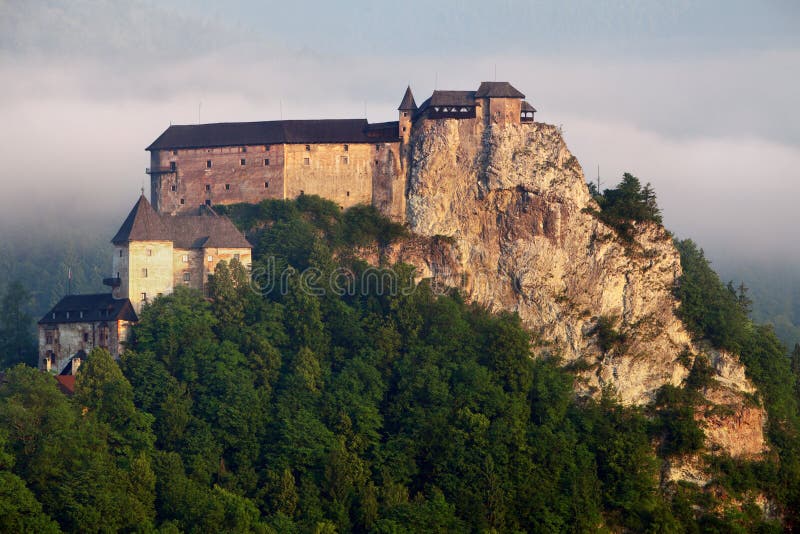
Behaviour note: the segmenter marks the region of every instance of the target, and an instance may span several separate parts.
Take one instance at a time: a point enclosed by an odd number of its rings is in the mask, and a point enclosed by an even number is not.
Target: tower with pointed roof
[[[399,132],[399,137],[403,145],[407,145],[410,139],[414,115],[418,109],[412,92],[409,85],[398,108],[399,116],[399,122],[398,126]]]
[[[204,291],[208,279],[219,262],[236,259],[249,268],[251,261],[251,245],[227,217],[218,215],[212,208],[205,206],[198,207],[196,213],[179,215],[159,214],[142,194],[112,240],[114,247],[112,277],[103,281],[112,287],[114,298],[129,299],[138,313],[144,304],[159,296],[171,293],[177,285],[183,285]]]

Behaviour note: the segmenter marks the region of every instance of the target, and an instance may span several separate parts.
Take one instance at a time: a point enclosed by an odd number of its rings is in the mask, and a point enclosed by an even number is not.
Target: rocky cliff
[[[415,132],[407,188],[407,222],[415,237],[384,251],[383,261],[413,263],[421,276],[461,289],[468,298],[495,311],[514,310],[536,335],[536,351],[543,356],[557,356],[577,372],[576,388],[580,394],[596,394],[606,387],[613,387],[623,403],[646,404],[663,384],[679,385],[687,376],[692,356],[698,352],[675,312],[679,304],[671,291],[681,273],[679,256],[666,229],[651,223],[635,226],[633,241],[625,241],[590,212],[598,207],[589,194],[580,164],[568,149],[558,128],[540,123],[484,128],[481,121],[423,121]],[[710,444],[740,456],[762,452],[764,411],[758,406],[742,401],[753,389],[735,356],[717,353],[712,360],[718,375],[708,404],[722,403],[728,408],[704,419]],[[597,328],[600,318],[625,340],[608,347],[598,342]],[[749,429],[746,443],[730,438],[737,422]]]

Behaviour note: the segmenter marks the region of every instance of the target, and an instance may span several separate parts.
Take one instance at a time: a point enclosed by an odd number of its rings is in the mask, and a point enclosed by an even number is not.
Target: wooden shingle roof
[[[475,94],[475,98],[519,98],[524,99],[525,95],[512,86],[509,82],[482,82]]]
[[[195,249],[210,247],[219,248],[253,248],[244,236],[227,217],[221,216],[209,207],[202,206],[198,214],[167,215],[157,213],[148,200],[142,195],[112,240],[113,244],[120,245],[133,241],[171,241],[176,248]]]
[[[296,120],[220,123],[192,125],[171,125],[146,150],[154,150],[257,145],[266,144],[351,143],[374,143],[376,139],[367,135],[370,126],[366,119],[332,119],[328,120]],[[396,131],[391,135],[386,135],[377,141],[385,142],[397,141],[398,135]]]
[[[413,111],[418,108],[414,99],[413,94],[409,86],[408,86],[405,93],[403,98],[397,110],[404,111]]]
[[[50,324],[122,320],[136,322],[138,319],[129,299],[116,299],[109,293],[97,294],[69,295],[64,297],[38,321],[38,324]]]

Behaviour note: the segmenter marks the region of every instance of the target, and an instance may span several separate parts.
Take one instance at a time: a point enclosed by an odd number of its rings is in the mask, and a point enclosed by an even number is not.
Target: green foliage
[[[666,455],[694,451],[702,447],[702,431],[692,424],[696,391],[712,385],[707,360],[696,357],[685,389],[664,388],[652,414],[620,405],[608,392],[598,401],[574,398],[574,377],[555,361],[531,358],[531,337],[514,314],[493,314],[467,303],[456,293],[438,296],[428,284],[415,285],[409,266],[395,265],[395,292],[358,279],[368,267],[349,253],[353,246],[381,246],[404,232],[369,208],[341,209],[315,196],[226,208],[257,244],[253,266],[317,270],[323,278],[343,267],[353,272],[357,281],[352,292],[312,292],[295,276],[288,277],[284,291],[255,292],[239,262],[219,263],[206,295],[180,287],[143,308],[130,345],[118,365],[106,351],[94,350],[79,369],[75,397],[64,397],[50,376],[21,366],[10,369],[0,387],[0,427],[8,433],[0,453],[0,518],[16,529],[57,530],[75,532],[109,530],[183,532],[541,532],[730,530],[759,522],[753,511],[721,512],[704,496],[679,490],[669,497],[658,487],[659,460],[651,444],[658,438]],[[752,328],[761,338],[743,340],[749,369],[788,418],[795,408],[785,399],[768,331]],[[728,487],[739,489],[764,483],[787,510],[796,497],[794,456],[783,452],[781,470],[770,471],[767,463],[747,472],[720,463],[720,472],[742,473]],[[605,353],[625,342],[612,317],[600,317],[595,334]],[[769,429],[785,451],[794,446],[785,420],[776,419]],[[610,195],[609,212],[619,217],[637,216],[622,197]]]
[[[642,187],[638,178],[628,173],[624,173],[622,180],[616,188],[603,190],[602,194],[593,183],[588,184],[590,193],[599,206],[601,211],[594,213],[599,219],[617,231],[621,238],[626,241],[631,241],[633,237],[634,222],[653,222],[659,224],[663,222],[656,200],[655,192],[649,183]]]
[[[4,369],[18,363],[25,363],[33,366],[37,365],[37,352],[36,341],[31,331],[33,320],[28,311],[32,296],[19,281],[11,281],[6,287],[0,298],[0,370]]]
[[[680,253],[683,274],[676,289],[676,297],[682,302],[678,313],[689,330],[697,336],[709,339],[714,346],[736,352],[740,352],[752,329],[746,310],[740,297],[732,287],[732,283],[725,286],[711,267],[702,250],[691,239],[675,242]]]
[[[679,313],[685,324],[696,337],[706,339],[716,347],[737,352],[746,369],[748,376],[757,386],[769,416],[768,437],[780,459],[780,469],[777,475],[764,476],[751,483],[771,495],[783,508],[787,525],[793,526],[800,525],[800,425],[800,409],[798,405],[797,376],[792,371],[792,363],[785,348],[769,326],[756,326],[748,317],[750,303],[745,286],[735,288],[732,283],[724,284],[711,268],[702,251],[690,240],[676,242],[684,271],[675,293],[681,301]]]
[[[607,316],[599,317],[592,333],[597,336],[597,342],[599,347],[604,354],[607,353],[613,349],[618,348],[624,344],[626,340],[626,336],[615,329],[618,318]]]

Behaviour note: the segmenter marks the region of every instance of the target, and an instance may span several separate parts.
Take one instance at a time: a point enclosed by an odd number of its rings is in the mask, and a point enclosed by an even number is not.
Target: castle
[[[476,91],[436,91],[418,107],[411,90],[407,88],[398,109],[398,121],[371,124],[365,119],[321,120],[297,120],[169,126],[146,150],[150,151],[151,203],[142,194],[114,237],[112,276],[103,280],[112,292],[92,295],[66,295],[38,323],[40,369],[58,373],[74,374],[86,353],[96,346],[105,348],[118,358],[143,306],[156,297],[171,293],[176,286],[183,285],[203,291],[218,262],[236,259],[249,268],[251,261],[251,245],[230,220],[217,214],[212,207],[217,204],[256,203],[265,199],[290,199],[309,193],[329,199],[345,208],[359,204],[371,204],[393,220],[404,221],[406,184],[416,133],[426,120],[480,121],[484,126],[533,123],[535,110],[509,82],[482,82]]]
[[[58,373],[74,373],[87,353],[96,347],[106,348],[116,359],[120,355],[128,338],[131,325],[137,322],[143,306],[154,298],[171,293],[176,286],[182,285],[204,291],[209,278],[220,261],[238,260],[248,268],[251,264],[251,245],[228,218],[218,215],[208,206],[197,207],[194,212],[175,215],[158,213],[142,194],[113,238],[112,275],[102,281],[112,289],[110,293],[64,296],[38,323],[40,369]]]
[[[476,91],[436,91],[418,107],[409,86],[398,108],[398,121],[371,124],[365,119],[317,120],[294,120],[169,126],[146,150],[150,152],[151,200],[158,213],[175,214],[193,211],[201,205],[229,204],[241,202],[256,203],[265,199],[290,199],[305,194],[315,194],[333,201],[345,208],[358,204],[370,203],[393,220],[403,221],[405,210],[405,187],[414,135],[422,121],[452,119],[502,125],[533,122],[535,110],[525,99],[525,95],[506,82],[482,82]]]

